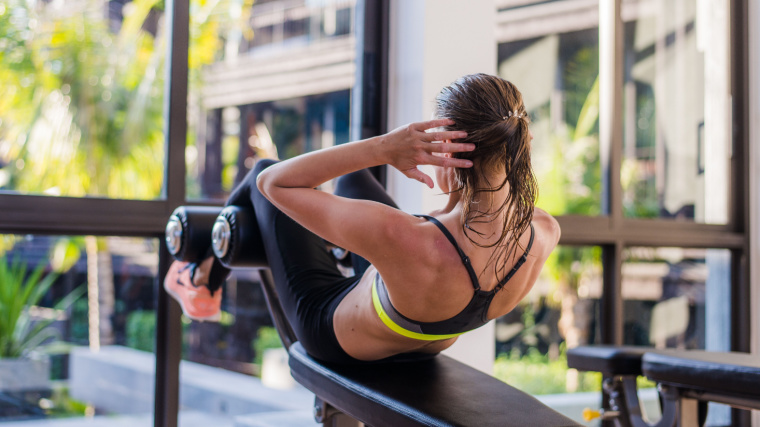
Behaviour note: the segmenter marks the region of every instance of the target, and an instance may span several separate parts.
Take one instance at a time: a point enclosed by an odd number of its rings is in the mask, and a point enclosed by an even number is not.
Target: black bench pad
[[[642,360],[642,369],[645,375],[654,381],[671,384],[688,388],[695,388],[717,393],[732,395],[740,395],[747,399],[760,400],[760,357],[744,353],[726,352],[713,352],[692,350],[676,351],[660,351],[656,353],[647,353]]]
[[[296,380],[325,401],[352,417],[373,427],[436,426],[476,426],[480,427],[531,426],[579,426],[576,422],[549,408],[535,398],[475,369],[442,355],[426,361],[390,363],[371,365],[337,365],[318,362],[310,357],[299,343],[295,343],[289,348],[291,373]]]
[[[567,362],[569,367],[583,371],[601,372],[606,376],[626,376],[630,375],[637,376],[642,375],[641,364],[643,355],[654,350],[650,347],[622,346],[608,346],[601,345],[597,346],[582,346],[567,350]]]

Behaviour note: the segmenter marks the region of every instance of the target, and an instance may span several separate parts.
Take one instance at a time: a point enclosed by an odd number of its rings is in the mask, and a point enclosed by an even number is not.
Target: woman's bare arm
[[[471,161],[433,155],[433,153],[447,153],[473,150],[474,144],[433,144],[434,141],[453,140],[467,136],[464,132],[455,131],[426,133],[427,129],[452,124],[447,120],[435,120],[408,125],[382,136],[316,151],[281,162],[266,169],[258,176],[257,184],[262,194],[287,215],[314,233],[374,262],[392,254],[394,243],[404,244],[404,225],[409,223],[414,217],[382,204],[368,201],[347,199],[313,189],[328,180],[354,171],[383,164],[390,164],[409,177],[432,187],[432,180],[416,168],[420,165],[429,164],[453,167],[471,167]]]

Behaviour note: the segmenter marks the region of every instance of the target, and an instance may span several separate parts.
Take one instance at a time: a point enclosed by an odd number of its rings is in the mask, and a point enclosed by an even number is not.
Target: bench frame
[[[689,384],[689,381],[662,378],[662,374],[652,368],[658,359],[675,357],[676,362],[681,359],[698,361],[700,357],[696,355],[710,352],[671,351],[640,347],[614,346],[580,346],[568,351],[568,365],[579,370],[600,372],[604,375],[603,388],[610,408],[601,412],[602,420],[613,421],[618,427],[640,427],[703,426],[707,417],[707,403],[712,402],[725,404],[739,409],[760,409],[760,400],[749,396],[718,389],[711,390],[703,383]],[[636,382],[636,378],[643,375],[650,376],[657,381],[663,417],[656,423],[650,423],[646,420],[639,401]],[[724,364],[729,366],[744,367],[743,362],[734,362],[738,365]]]

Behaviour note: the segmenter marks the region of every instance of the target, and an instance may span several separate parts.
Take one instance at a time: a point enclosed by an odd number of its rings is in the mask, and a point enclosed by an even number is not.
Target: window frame
[[[164,238],[166,220],[176,207],[187,203],[185,181],[186,172],[185,153],[187,121],[189,26],[189,2],[171,0],[166,2],[165,12],[167,39],[164,109],[165,157],[164,189],[161,198],[156,200],[127,200],[92,197],[79,198],[0,193],[0,233],[12,234],[130,236],[159,239],[160,243],[157,280],[154,284],[158,290],[156,327],[154,409],[154,427],[176,427],[178,422],[179,400],[179,367],[181,359],[181,312],[178,304],[174,303],[162,289],[160,278],[164,277],[171,262]],[[355,19],[363,21],[362,31],[356,33],[357,57],[357,76],[353,97],[351,134],[363,138],[385,132],[387,101],[387,74],[380,71],[388,69],[388,38],[389,0],[357,0]],[[221,202],[192,200],[192,204],[217,205]],[[384,170],[378,168],[375,172],[382,179]]]

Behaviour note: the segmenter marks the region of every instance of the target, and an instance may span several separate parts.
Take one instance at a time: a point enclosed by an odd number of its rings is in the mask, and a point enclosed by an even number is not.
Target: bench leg
[[[687,398],[680,398],[678,404],[679,420],[678,427],[699,427],[700,425],[698,406],[698,400]]]
[[[314,416],[316,421],[326,427],[364,427],[364,424],[343,413],[328,403],[322,400],[320,397],[316,396],[314,406]]]
[[[637,392],[636,377],[619,376],[606,379],[603,385],[609,396],[611,410],[604,415],[602,419],[613,420],[617,427],[675,427],[679,416],[678,403],[680,399],[676,391],[662,386],[660,392],[662,407],[662,416],[658,422],[651,425],[644,416]],[[692,424],[681,424],[685,426],[692,426]]]

